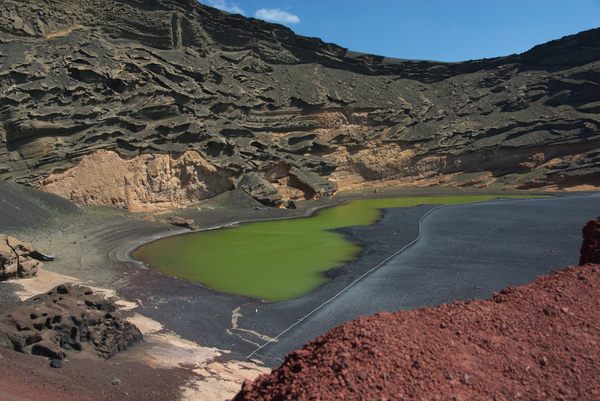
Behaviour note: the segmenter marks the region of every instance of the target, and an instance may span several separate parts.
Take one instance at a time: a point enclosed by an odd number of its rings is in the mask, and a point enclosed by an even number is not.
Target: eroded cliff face
[[[173,208],[187,205],[209,198],[232,188],[232,183],[227,173],[220,170],[194,151],[188,151],[178,156],[163,154],[146,154],[128,159],[123,158],[113,151],[99,150],[83,157],[80,163],[64,172],[51,173],[41,184],[42,189],[71,200],[81,205],[107,205],[127,208],[133,212]]]
[[[282,205],[286,200],[328,196],[340,189],[378,185],[455,185],[570,188],[581,185],[600,186],[600,30],[588,31],[539,46],[521,55],[461,63],[444,63],[398,60],[355,53],[317,40],[298,36],[285,27],[220,12],[188,0],[77,0],[69,2],[33,0],[27,3],[5,0],[0,5],[0,178],[59,191],[79,203],[110,203],[135,209],[142,205],[184,204],[236,186],[250,192],[267,204]],[[198,178],[155,180],[144,171],[132,172],[131,168],[145,169],[149,160],[163,160],[161,155],[181,155],[195,151],[199,166],[184,168],[198,171]],[[131,162],[120,177],[134,175],[124,187],[113,173],[90,186],[74,179],[85,170],[106,170],[105,153]],[[204,184],[207,164],[230,183]],[[136,185],[149,184],[148,192],[138,189]]]

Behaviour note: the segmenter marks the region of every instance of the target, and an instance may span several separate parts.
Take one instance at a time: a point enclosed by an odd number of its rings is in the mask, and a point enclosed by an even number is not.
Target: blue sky
[[[399,58],[450,61],[457,61],[506,55],[525,51],[535,45],[570,34],[600,26],[600,0],[370,0],[198,0],[202,3],[209,4],[225,10],[284,24],[302,35],[320,38],[327,42],[332,42],[353,50]]]

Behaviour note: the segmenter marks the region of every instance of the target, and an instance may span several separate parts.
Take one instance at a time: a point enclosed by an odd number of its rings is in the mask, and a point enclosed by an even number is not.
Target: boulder
[[[47,357],[55,360],[62,359],[70,352],[88,352],[107,359],[124,350],[142,339],[142,334],[135,326],[124,319],[118,311],[114,303],[100,295],[96,294],[88,287],[65,284],[57,287],[46,293],[32,297],[19,306],[0,314],[0,346],[18,351]]]
[[[46,261],[53,260],[53,257],[47,255],[33,247],[34,246],[10,236],[0,234],[0,280],[4,280],[16,278],[26,278],[34,276],[42,265],[41,261]]]
[[[321,176],[313,172],[293,167],[290,170],[290,174],[294,179],[294,185],[304,191],[308,195],[313,198],[324,197],[332,196],[336,192],[337,188],[336,184]]]
[[[186,228],[193,231],[200,229],[199,228],[199,227],[193,219],[186,219],[182,217],[176,216],[172,216],[165,219],[165,223],[178,227]]]
[[[252,172],[244,175],[240,178],[236,186],[263,204],[270,206],[277,206],[282,201],[282,197],[273,185],[258,173]]]
[[[581,249],[580,265],[591,263],[594,264],[600,264],[600,217],[588,222],[583,229],[583,241]]]

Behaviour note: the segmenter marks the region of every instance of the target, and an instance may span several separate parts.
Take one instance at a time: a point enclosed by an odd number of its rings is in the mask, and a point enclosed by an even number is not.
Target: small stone
[[[113,386],[117,386],[121,384],[121,380],[118,378],[113,378],[113,381],[112,379],[111,383]]]
[[[62,368],[62,360],[58,359],[52,359],[50,363],[50,366],[53,368],[58,369]]]
[[[56,288],[56,292],[59,294],[68,294],[69,292],[69,290],[67,286],[65,285],[60,285]]]

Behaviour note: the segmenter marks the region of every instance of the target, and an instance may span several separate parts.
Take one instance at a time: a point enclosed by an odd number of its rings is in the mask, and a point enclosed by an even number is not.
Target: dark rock
[[[274,206],[278,205],[282,198],[281,196],[272,184],[260,175],[257,173],[248,173],[241,177],[237,184],[237,188],[241,189],[260,202],[269,206]]]
[[[580,260],[579,264],[582,265],[589,263],[600,264],[600,217],[590,221],[583,227],[583,243],[582,243]]]
[[[58,369],[62,368],[63,362],[61,359],[52,359],[50,365],[53,368]]]
[[[0,314],[0,346],[13,349],[22,352],[45,356],[54,359],[62,359],[69,351],[90,352],[104,358],[110,358],[142,339],[141,333],[135,326],[123,319],[113,303],[100,295],[96,295],[88,288],[64,283],[47,293],[36,296],[26,301],[22,305]],[[85,347],[81,344],[86,343],[90,345]]]
[[[53,342],[49,340],[43,340],[32,345],[31,350],[31,354],[43,356],[54,359],[60,359],[64,358],[65,354],[58,345]]]
[[[60,286],[56,287],[56,292],[59,294],[68,294],[69,292],[68,287],[65,285],[58,285]]]

